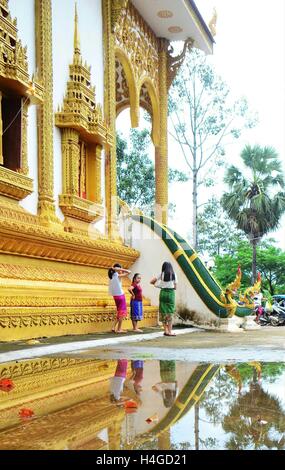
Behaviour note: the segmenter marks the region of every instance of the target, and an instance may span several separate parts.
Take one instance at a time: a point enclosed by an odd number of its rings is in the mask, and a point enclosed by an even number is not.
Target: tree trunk
[[[256,280],[257,276],[257,266],[256,255],[257,241],[258,240],[254,239],[252,241],[252,284],[254,284]]]
[[[193,181],[192,202],[192,214],[193,212],[192,219],[192,235],[193,239],[192,244],[195,251],[197,250],[198,243],[197,230],[197,213],[198,207],[197,209],[198,201],[198,195],[197,176],[197,172],[193,170]]]

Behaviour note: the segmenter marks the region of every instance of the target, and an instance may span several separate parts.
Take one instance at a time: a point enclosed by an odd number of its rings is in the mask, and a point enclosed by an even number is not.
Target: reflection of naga
[[[252,361],[247,363],[252,366],[256,370],[258,379],[259,380],[261,379],[261,375],[262,367],[260,362],[256,361]]]
[[[240,372],[236,366],[234,365],[227,365],[226,364],[225,369],[229,376],[233,378],[233,379],[238,385],[238,393],[240,393],[242,389],[242,385],[243,385]]]
[[[261,274],[259,273],[258,272],[257,279],[254,285],[245,290],[244,294],[241,294],[238,300],[246,306],[254,306],[253,301],[253,299],[254,295],[259,293],[261,288]]]

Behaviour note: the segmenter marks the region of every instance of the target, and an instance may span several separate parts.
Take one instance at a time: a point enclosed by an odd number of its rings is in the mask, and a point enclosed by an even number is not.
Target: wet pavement
[[[177,337],[164,337],[161,328],[145,328],[142,334],[130,332],[126,335],[115,335],[111,333],[102,333],[86,335],[46,338],[8,343],[0,343],[0,363],[10,360],[28,358],[50,354],[81,355],[104,358],[119,358],[121,353],[130,358],[137,357],[159,359],[166,359],[170,356],[173,360],[210,361],[245,361],[249,360],[278,361],[285,361],[285,327],[276,327],[266,326],[258,330],[248,331],[241,331],[237,333],[221,333],[193,328],[176,328]]]
[[[266,327],[256,331],[242,331],[238,333],[221,333],[192,329],[177,329],[177,337],[165,337],[159,328],[151,328],[144,331],[145,340],[140,342],[138,334],[122,335],[103,334],[35,340],[0,344],[0,449],[124,450],[259,449],[285,449],[285,328]],[[20,357],[29,353],[29,358]]]
[[[84,353],[79,357],[45,357],[22,361],[12,361],[0,364],[0,449],[117,450],[158,450],[229,449],[285,449],[285,363],[252,361],[227,363],[209,362],[176,361],[171,358],[156,360],[149,358],[127,359],[121,351],[121,357],[111,359],[87,358]]]

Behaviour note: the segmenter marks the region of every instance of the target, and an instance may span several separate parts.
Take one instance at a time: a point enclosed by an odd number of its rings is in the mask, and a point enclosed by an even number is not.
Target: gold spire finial
[[[75,2],[75,11],[74,30],[74,54],[80,55],[81,54],[80,47],[80,41],[78,25],[78,17],[77,6],[77,2]]]

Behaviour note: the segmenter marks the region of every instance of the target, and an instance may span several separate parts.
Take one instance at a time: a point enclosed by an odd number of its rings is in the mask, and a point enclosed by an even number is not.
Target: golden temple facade
[[[139,257],[139,252],[125,245],[120,237],[117,219],[116,145],[116,118],[123,109],[130,108],[132,127],[139,126],[140,107],[146,109],[152,117],[152,140],[155,147],[156,193],[156,219],[165,224],[167,220],[168,192],[167,131],[168,90],[183,60],[187,48],[198,47],[208,53],[212,51],[213,39],[193,1],[158,1],[156,7],[149,0],[84,0],[61,2],[54,0],[0,0],[0,342],[47,336],[90,333],[109,330],[116,310],[108,293],[107,268],[117,261],[129,269]],[[157,310],[146,298],[143,326],[157,325]],[[180,56],[173,56],[170,45],[172,40],[184,41],[184,48]]]

